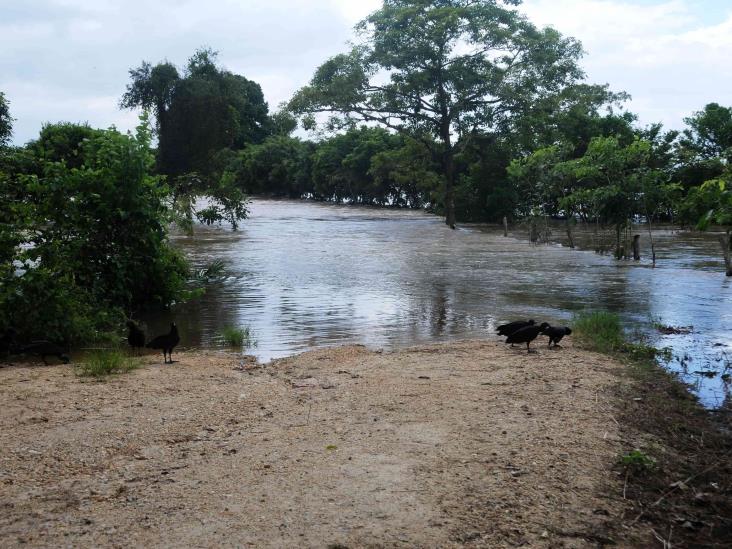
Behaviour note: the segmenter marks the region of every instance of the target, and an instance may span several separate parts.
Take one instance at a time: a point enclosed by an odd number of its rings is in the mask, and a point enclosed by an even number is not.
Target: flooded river
[[[589,251],[571,250],[558,243],[532,247],[520,233],[506,239],[498,229],[469,225],[452,232],[438,218],[422,212],[362,208],[297,201],[253,200],[250,217],[237,233],[223,228],[198,227],[193,237],[178,235],[173,239],[197,267],[219,258],[226,262],[227,278],[210,286],[204,297],[147,321],[150,331],[164,330],[171,317],[178,322],[184,347],[215,346],[218,334],[224,326],[249,326],[257,343],[250,351],[264,361],[321,346],[360,342],[374,348],[394,348],[428,342],[487,337],[503,321],[526,318],[570,326],[573,315],[582,310],[607,310],[619,313],[630,331],[641,330],[659,346],[672,348],[674,357],[668,367],[680,372],[708,407],[720,406],[730,390],[721,375],[732,372],[732,279],[725,277],[718,243],[713,235],[664,232],[657,234],[658,267],[654,270],[648,262],[621,262]],[[662,336],[652,330],[652,322],[675,326],[694,326],[693,334]],[[697,373],[714,371],[714,378]]]

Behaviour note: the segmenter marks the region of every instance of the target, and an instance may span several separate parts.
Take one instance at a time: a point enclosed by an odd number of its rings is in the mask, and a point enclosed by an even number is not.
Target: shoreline
[[[18,366],[0,369],[0,392],[5,405],[0,412],[0,480],[4,488],[1,498],[0,534],[9,546],[79,545],[94,546],[144,545],[358,547],[362,546],[575,547],[613,543],[633,548],[654,545],[652,512],[631,524],[637,500],[623,498],[624,479],[617,460],[642,433],[627,422],[637,410],[629,410],[625,391],[639,391],[644,381],[628,377],[627,366],[610,357],[568,345],[562,349],[530,355],[492,340],[418,346],[393,352],[370,351],[360,346],[325,348],[261,365],[239,356],[208,352],[183,353],[174,365],[162,366],[159,357],[145,356],[143,368],[100,383],[77,378],[69,366],[36,367]],[[631,490],[643,483],[632,478]]]

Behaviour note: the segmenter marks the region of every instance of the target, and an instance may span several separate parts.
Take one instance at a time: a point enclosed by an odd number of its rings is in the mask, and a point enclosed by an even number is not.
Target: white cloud
[[[711,24],[703,22],[701,8],[689,0],[660,1],[654,4],[641,4],[635,1],[593,0],[527,0],[522,9],[537,24],[553,26],[565,34],[581,40],[587,53],[583,64],[591,81],[610,84],[613,89],[627,91],[634,97],[629,108],[638,113],[642,123],[661,121],[668,127],[680,128],[684,117],[711,101],[732,105],[732,72],[726,69],[732,56],[732,6],[720,11],[720,20]]]

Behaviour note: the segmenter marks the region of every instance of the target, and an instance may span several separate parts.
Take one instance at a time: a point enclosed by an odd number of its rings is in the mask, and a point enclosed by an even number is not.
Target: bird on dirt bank
[[[505,343],[509,344],[520,343],[526,343],[527,347],[527,352],[531,354],[530,343],[534,340],[550,326],[548,323],[543,323],[539,326],[532,325],[519,329],[508,336]]]
[[[554,347],[560,347],[559,342],[566,336],[571,335],[572,331],[569,327],[551,327],[544,330],[543,334],[549,337],[549,345],[550,349],[554,343]]]
[[[0,338],[0,358],[7,358],[15,349],[15,340],[17,333],[14,328],[10,327],[5,330]]]
[[[526,321],[516,321],[501,325],[497,327],[497,334],[501,336],[508,336],[520,329],[530,326],[536,325],[534,319]]]
[[[138,350],[145,346],[145,334],[134,322],[130,320],[126,324],[129,330],[127,340],[129,344],[133,349]]]
[[[48,341],[40,340],[42,341],[34,341],[17,349],[17,354],[23,354],[40,356],[45,365],[49,365],[45,358],[48,356],[55,356],[65,364],[69,364],[70,360],[68,353],[68,348],[56,344]]]
[[[180,341],[180,339],[177,327],[175,323],[171,323],[171,328],[168,334],[158,336],[149,342],[145,347],[152,349],[158,349],[163,351],[164,355],[164,362],[173,364],[172,357],[172,350],[177,346]],[[168,362],[168,356],[170,359]]]

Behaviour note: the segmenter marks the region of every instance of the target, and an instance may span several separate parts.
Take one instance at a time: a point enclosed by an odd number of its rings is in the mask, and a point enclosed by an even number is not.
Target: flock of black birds
[[[570,335],[573,331],[568,327],[553,327],[545,322],[537,326],[534,320],[527,320],[525,321],[515,321],[504,325],[498,326],[497,331],[498,335],[507,337],[505,343],[513,345],[519,343],[526,343],[527,347],[527,352],[531,353],[530,344],[540,335],[545,335],[549,337],[549,347],[560,347],[559,342],[566,336]]]
[[[497,330],[498,335],[507,337],[505,343],[513,345],[519,343],[526,343],[528,353],[532,352],[530,345],[539,335],[545,335],[549,337],[549,347],[559,347],[559,342],[566,336],[572,333],[571,329],[567,327],[553,327],[545,322],[539,325],[533,320],[513,322],[499,326]],[[9,327],[0,337],[0,357],[12,355],[31,355],[38,356],[47,364],[46,358],[55,356],[65,364],[70,361],[68,348],[45,340],[33,341],[25,345],[19,346],[15,344],[16,331]],[[127,341],[131,348],[137,351],[143,348],[162,350],[165,364],[173,364],[172,353],[174,349],[180,342],[179,332],[175,323],[171,323],[170,331],[166,334],[158,336],[147,342],[145,333],[132,321],[127,322],[128,334]]]

